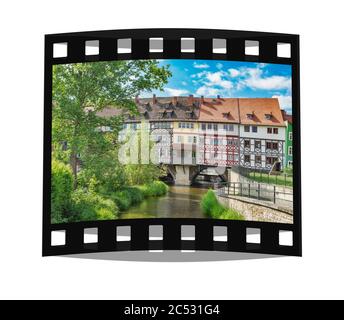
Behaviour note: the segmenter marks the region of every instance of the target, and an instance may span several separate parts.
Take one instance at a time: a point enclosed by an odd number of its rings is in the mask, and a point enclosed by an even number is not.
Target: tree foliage
[[[105,219],[113,219],[117,217],[118,207],[110,196],[120,189],[137,182],[148,181],[157,178],[156,172],[136,167],[125,170],[125,166],[118,161],[118,152],[120,145],[118,134],[122,127],[124,114],[137,114],[137,109],[133,98],[141,92],[156,89],[163,90],[163,86],[171,74],[167,67],[159,67],[158,62],[154,60],[136,60],[132,61],[122,61],[100,62],[70,64],[53,66],[52,102],[52,148],[53,152],[52,173],[52,223],[71,221]],[[99,116],[99,112],[109,106],[118,109],[118,115],[110,117]]]

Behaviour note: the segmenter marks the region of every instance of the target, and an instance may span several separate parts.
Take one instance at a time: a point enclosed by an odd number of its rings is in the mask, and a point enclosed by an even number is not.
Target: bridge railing
[[[285,207],[292,207],[293,203],[293,193],[289,188],[285,188],[274,185],[255,183],[229,182],[225,182],[221,183],[217,183],[215,186],[218,196],[238,196],[251,198],[263,201],[267,201]]]

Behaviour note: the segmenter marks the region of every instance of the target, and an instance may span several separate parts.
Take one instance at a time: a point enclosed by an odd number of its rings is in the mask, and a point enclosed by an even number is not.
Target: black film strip
[[[135,29],[131,30],[115,30],[45,35],[44,141],[43,226],[43,256],[83,253],[131,250],[209,250],[245,252],[301,256],[301,184],[300,151],[300,95],[299,72],[299,35],[273,33],[201,29]],[[94,221],[54,224],[50,222],[51,171],[52,87],[52,66],[58,64],[118,60],[134,60],[137,59],[193,59],[243,61],[291,65],[292,71],[293,138],[293,224],[288,224],[265,222],[204,219],[176,218],[133,219],[123,219],[107,221]],[[292,232],[292,245],[281,245],[279,241],[280,234],[285,231]],[[278,44],[290,44],[290,57],[279,57],[278,51]],[[64,245],[52,245],[52,234],[58,231],[64,236]],[[247,238],[251,229],[260,234],[260,243],[250,243]],[[161,237],[150,240],[150,229],[153,225],[161,229]],[[85,243],[85,235],[91,228],[97,236],[94,243]],[[215,241],[214,236],[216,228],[220,228],[222,233],[227,235],[226,241]],[[246,48],[255,43],[260,48],[257,55],[248,54]],[[65,53],[58,55],[55,51],[55,45],[65,45]],[[86,52],[86,44],[98,48],[92,53]],[[189,228],[189,237],[183,239],[182,228]],[[117,235],[122,233],[126,236],[119,241]]]

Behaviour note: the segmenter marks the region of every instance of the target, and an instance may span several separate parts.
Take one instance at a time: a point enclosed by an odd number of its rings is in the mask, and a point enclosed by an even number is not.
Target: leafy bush
[[[71,195],[73,188],[73,178],[72,173],[69,167],[63,163],[55,160],[52,161],[51,176],[51,223],[61,223],[66,222],[68,218],[67,214],[70,208],[71,202]]]
[[[131,205],[132,204],[131,199],[129,192],[126,191],[128,190],[124,190],[122,191],[118,191],[111,195],[111,199],[115,202],[118,207],[120,211],[127,210]]]
[[[80,189],[79,189],[72,193],[73,208],[72,210],[74,214],[73,221],[101,220],[105,220],[116,219],[118,216],[118,208],[115,202],[110,199],[107,199],[95,193],[90,192],[86,192]]]
[[[145,184],[141,186],[137,187],[143,192],[144,197],[156,196],[160,196],[165,195],[168,191],[168,187],[164,182],[160,181],[155,181],[149,184]]]
[[[203,197],[201,203],[201,208],[205,215],[206,215],[211,218],[217,219],[238,220],[244,220],[244,219],[243,215],[230,208],[227,208],[220,204],[213,190],[208,190],[206,194]]]

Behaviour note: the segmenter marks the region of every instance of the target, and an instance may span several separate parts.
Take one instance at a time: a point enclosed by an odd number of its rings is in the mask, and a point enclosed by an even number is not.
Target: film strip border
[[[207,250],[245,252],[301,256],[302,251],[301,244],[301,179],[300,156],[300,103],[299,66],[299,36],[295,35],[260,32],[198,29],[136,29],[132,30],[115,30],[45,35],[45,89],[44,144],[43,219],[43,256],[55,255],[115,251],[140,250]],[[97,61],[126,60],[132,59],[197,59],[245,61],[268,63],[288,64],[292,66],[293,137],[294,224],[287,224],[245,221],[233,221],[209,219],[139,219],[85,222],[81,222],[55,225],[50,223],[51,125],[52,65],[59,64]],[[285,245],[283,235],[288,235],[290,241]],[[158,236],[150,236],[153,229]],[[286,50],[279,51],[280,45]]]
[[[262,62],[268,63],[291,64],[294,57],[298,57],[298,36],[293,35],[255,32],[191,29],[140,29],[136,30],[101,31],[63,34],[46,35],[46,58],[50,60],[55,64],[94,61],[139,59],[205,59]]]
[[[82,253],[143,250],[156,251],[172,250],[191,251],[199,250],[206,251],[228,251],[292,255],[297,255],[296,249],[300,239],[293,225],[252,222],[199,219],[175,219],[143,219],[85,222],[69,224],[52,225],[45,248],[45,253],[48,255]]]

